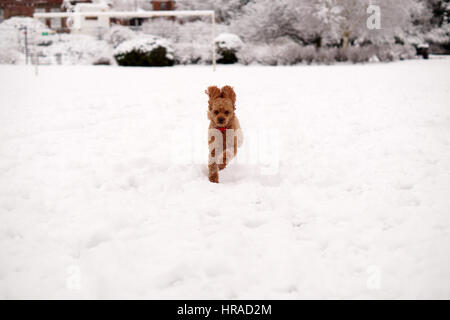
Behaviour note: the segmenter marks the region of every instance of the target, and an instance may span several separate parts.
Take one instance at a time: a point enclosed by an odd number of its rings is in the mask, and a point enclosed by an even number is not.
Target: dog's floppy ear
[[[230,86],[224,86],[223,88],[222,86],[221,93],[223,98],[227,98],[231,100],[233,104],[233,108],[235,106],[236,96],[236,95],[232,87]]]
[[[211,109],[212,103],[213,100],[220,97],[221,96],[221,92],[219,88],[216,86],[211,86],[206,89],[205,92],[209,97],[209,109]]]

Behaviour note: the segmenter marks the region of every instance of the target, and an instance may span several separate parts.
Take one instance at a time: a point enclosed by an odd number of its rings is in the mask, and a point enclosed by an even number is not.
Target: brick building
[[[164,11],[165,10],[175,10],[175,1],[173,0],[155,0],[150,2],[152,2],[152,9],[156,11],[160,10]]]
[[[0,22],[11,17],[17,16],[21,16],[32,17],[35,12],[60,12],[65,10],[62,8],[63,0],[0,0]],[[58,28],[65,27],[65,19],[47,19],[46,23],[49,27]],[[71,1],[72,4],[81,3],[87,3],[92,1],[90,0],[79,0],[77,1]]]
[[[176,1],[172,0],[153,0],[148,2],[151,3],[151,10],[156,11],[168,11],[175,10],[175,5]],[[145,21],[149,20],[149,18],[132,18],[132,19],[125,20],[127,19],[122,19],[119,23],[127,25],[135,26],[139,26],[143,24]],[[173,17],[167,17],[164,19],[175,20],[175,18]],[[147,4],[144,8],[148,8]]]
[[[57,12],[66,11],[63,7],[63,0],[0,0],[0,22],[11,17],[18,16],[25,16],[32,17],[35,12]],[[175,0],[147,0],[151,5],[152,10],[158,11],[161,10],[175,10]],[[46,21],[47,26],[54,29],[66,29],[66,18],[53,18]],[[120,23],[130,25],[141,25],[145,19],[139,18],[135,18],[133,19],[121,19]],[[79,3],[91,3],[91,0],[72,0],[69,2],[73,5]],[[118,19],[110,19],[114,22],[119,22]]]

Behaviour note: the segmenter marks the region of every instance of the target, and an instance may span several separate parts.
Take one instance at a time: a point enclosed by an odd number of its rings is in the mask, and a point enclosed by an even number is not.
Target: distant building
[[[92,16],[76,16],[70,21],[70,25],[72,32],[96,35],[105,31],[110,27],[110,17]],[[94,0],[94,3],[78,3],[73,6],[72,9],[73,12],[82,12],[97,13],[109,11],[110,7],[106,2],[102,1]]]
[[[150,2],[152,2],[152,8],[155,12],[156,11],[175,10],[175,1],[173,0],[155,0]]]
[[[65,11],[62,6],[64,1],[62,0],[0,0],[0,21],[13,17],[18,16],[32,17],[35,12],[58,12]],[[59,19],[53,19],[46,19],[46,23],[48,27],[55,29],[66,28],[65,18]],[[78,0],[76,1],[70,1],[71,4],[84,3],[88,3],[92,0]]]
[[[148,1],[151,3],[151,7],[153,11],[168,11],[175,10],[175,5],[176,1],[172,0],[155,0],[151,1]],[[132,18],[130,19],[118,19],[114,19],[115,22],[119,22],[120,24],[134,26],[140,26],[146,21],[150,19],[148,18]],[[174,18],[172,17],[167,17],[166,19],[174,20]],[[137,11],[141,11],[142,9],[137,8]]]
[[[108,5],[109,1],[103,0],[70,0],[66,1],[62,0],[0,0],[0,22],[11,17],[20,16],[32,17],[35,12],[63,12],[67,10],[67,6],[62,5],[66,2],[72,8],[69,10],[88,12],[100,12],[109,10]],[[73,28],[75,32],[89,33],[88,29],[94,29],[98,27],[109,27],[110,20],[97,17],[86,17],[67,21],[67,18],[58,18],[46,19],[46,23],[48,27],[59,31],[68,31],[67,27]],[[176,1],[172,0],[148,0],[147,4],[145,8],[150,8],[155,11],[166,11],[175,10],[175,5]],[[111,22],[134,26],[139,26],[148,19],[140,18],[123,19],[111,18]],[[136,7],[137,11],[143,10]]]

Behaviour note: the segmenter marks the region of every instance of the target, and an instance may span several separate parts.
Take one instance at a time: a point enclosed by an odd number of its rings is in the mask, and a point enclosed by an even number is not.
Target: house
[[[0,22],[4,20],[12,17],[19,16],[32,17],[35,12],[57,12],[66,11],[63,7],[64,0],[23,0],[19,1],[15,0],[0,0]],[[46,23],[49,28],[57,29],[66,28],[66,23],[65,18],[54,18],[50,19],[46,19]],[[81,0],[75,1],[66,1],[72,4],[83,3],[87,3],[92,1],[90,0]]]
[[[143,11],[147,10],[160,11],[168,11],[175,10],[175,0],[159,0],[149,1],[145,3],[142,2],[139,4],[144,6],[141,8],[135,7],[136,11]],[[138,27],[142,25],[146,21],[150,18],[132,18],[130,19],[111,19],[111,22],[129,26],[133,26]],[[174,17],[167,17],[166,19],[174,20]],[[150,4],[150,6],[147,5]]]
[[[25,16],[32,17],[35,12],[62,12],[66,11],[83,12],[100,12],[109,10],[111,1],[105,0],[11,0],[0,0],[0,22],[11,17],[18,16]],[[108,28],[110,22],[133,26],[140,26],[147,19],[141,18],[121,19],[113,18],[109,20],[104,18],[94,17],[79,17],[67,20],[67,18],[56,18],[46,19],[46,23],[48,27],[58,31],[69,31],[68,26],[75,32],[84,33],[93,33],[92,30],[100,28]],[[150,0],[138,2],[130,0],[130,4],[138,5],[138,3],[148,10],[161,11],[166,11],[175,10],[175,0]],[[142,9],[135,6],[135,11],[141,11]]]
[[[155,11],[159,11],[159,10],[163,11],[168,10],[175,10],[175,1],[173,0],[155,0],[150,2],[152,2],[152,9]]]
[[[71,31],[74,33],[81,33],[86,34],[97,35],[102,33],[110,27],[110,17],[92,16],[76,16],[71,18],[70,23]],[[95,13],[105,12],[110,9],[110,5],[105,1],[98,0],[94,0],[93,3],[78,3],[72,6],[70,10],[76,13],[84,12]]]

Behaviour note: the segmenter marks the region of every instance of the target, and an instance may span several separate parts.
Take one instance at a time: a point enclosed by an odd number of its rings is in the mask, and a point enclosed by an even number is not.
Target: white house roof
[[[101,3],[79,3],[81,4],[76,4],[74,7],[74,11],[77,12],[87,12],[94,11],[92,12],[102,11],[106,11],[110,8],[109,7],[107,4]]]

